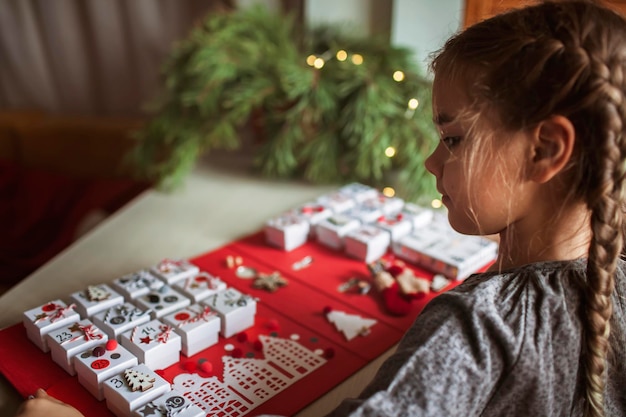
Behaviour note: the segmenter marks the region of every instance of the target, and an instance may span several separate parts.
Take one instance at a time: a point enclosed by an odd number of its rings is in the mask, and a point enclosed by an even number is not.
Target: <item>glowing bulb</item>
[[[336,57],[338,61],[344,61],[346,60],[348,55],[346,51],[344,50],[340,50],[336,52]]]
[[[383,194],[387,197],[391,197],[395,196],[395,190],[391,187],[384,187],[382,191]]]
[[[418,100],[415,98],[411,98],[408,103],[408,108],[412,110],[418,109],[417,108],[419,104]]]
[[[396,82],[400,82],[404,80],[405,76],[404,72],[399,70],[393,73],[393,78]]]
[[[396,150],[394,147],[390,146],[385,149],[385,155],[390,158],[396,155]]]
[[[362,64],[364,60],[362,55],[358,54],[353,54],[351,58],[352,62],[356,65],[360,65]]]
[[[309,66],[314,66],[315,60],[318,58],[314,55],[309,55],[306,60],[306,61]]]
[[[434,199],[433,201],[432,199],[431,205],[433,208],[438,209],[442,207],[442,201],[438,199]]]
[[[316,58],[313,65],[316,69],[320,69],[324,66],[325,62],[322,58]]]

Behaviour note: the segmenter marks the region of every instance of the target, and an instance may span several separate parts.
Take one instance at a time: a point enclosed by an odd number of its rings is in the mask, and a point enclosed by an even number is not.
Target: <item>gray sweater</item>
[[[330,415],[338,416],[582,416],[584,372],[581,363],[581,322],[579,318],[580,298],[579,288],[585,277],[585,263],[581,261],[533,264],[501,273],[487,273],[472,276],[456,288],[440,295],[430,302],[405,335],[396,352],[383,364],[376,377],[357,399],[347,399]],[[620,261],[617,275],[613,317],[611,323],[611,346],[605,402],[606,416],[626,416],[626,265]]]

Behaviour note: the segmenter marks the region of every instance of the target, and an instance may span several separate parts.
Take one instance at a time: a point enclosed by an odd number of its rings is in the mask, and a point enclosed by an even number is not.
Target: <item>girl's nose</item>
[[[442,162],[441,153],[443,147],[440,142],[435,149],[425,161],[425,166],[427,170],[437,178],[439,178],[441,173],[441,167],[443,166]]]

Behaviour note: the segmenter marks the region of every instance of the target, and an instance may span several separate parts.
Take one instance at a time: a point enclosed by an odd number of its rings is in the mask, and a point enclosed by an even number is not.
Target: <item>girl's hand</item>
[[[26,400],[19,408],[15,417],[85,417],[80,412],[73,407],[49,395],[42,389],[38,389],[33,398]]]

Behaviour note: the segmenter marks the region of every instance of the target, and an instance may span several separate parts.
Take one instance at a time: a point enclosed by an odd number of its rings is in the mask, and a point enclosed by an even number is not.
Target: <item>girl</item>
[[[427,162],[427,168],[434,174],[453,228],[468,234],[500,234],[499,260],[489,272],[468,278],[464,283],[430,302],[360,398],[345,400],[332,415],[383,416],[527,415],[532,416],[626,416],[626,265],[619,257],[623,242],[623,197],[626,145],[626,21],[613,12],[587,2],[575,1],[543,4],[504,14],[475,25],[449,40],[434,60],[433,109],[442,140]]]
[[[625,263],[619,259],[622,246],[624,176],[626,171],[626,21],[613,12],[584,1],[545,3],[485,20],[450,39],[434,59],[433,113],[442,139],[425,166],[436,178],[452,227],[465,234],[500,234],[500,248],[497,263],[486,273],[470,277],[462,285],[436,298],[428,305],[358,400],[345,400],[333,415],[374,416],[526,415],[531,416],[626,416],[626,292]]]

